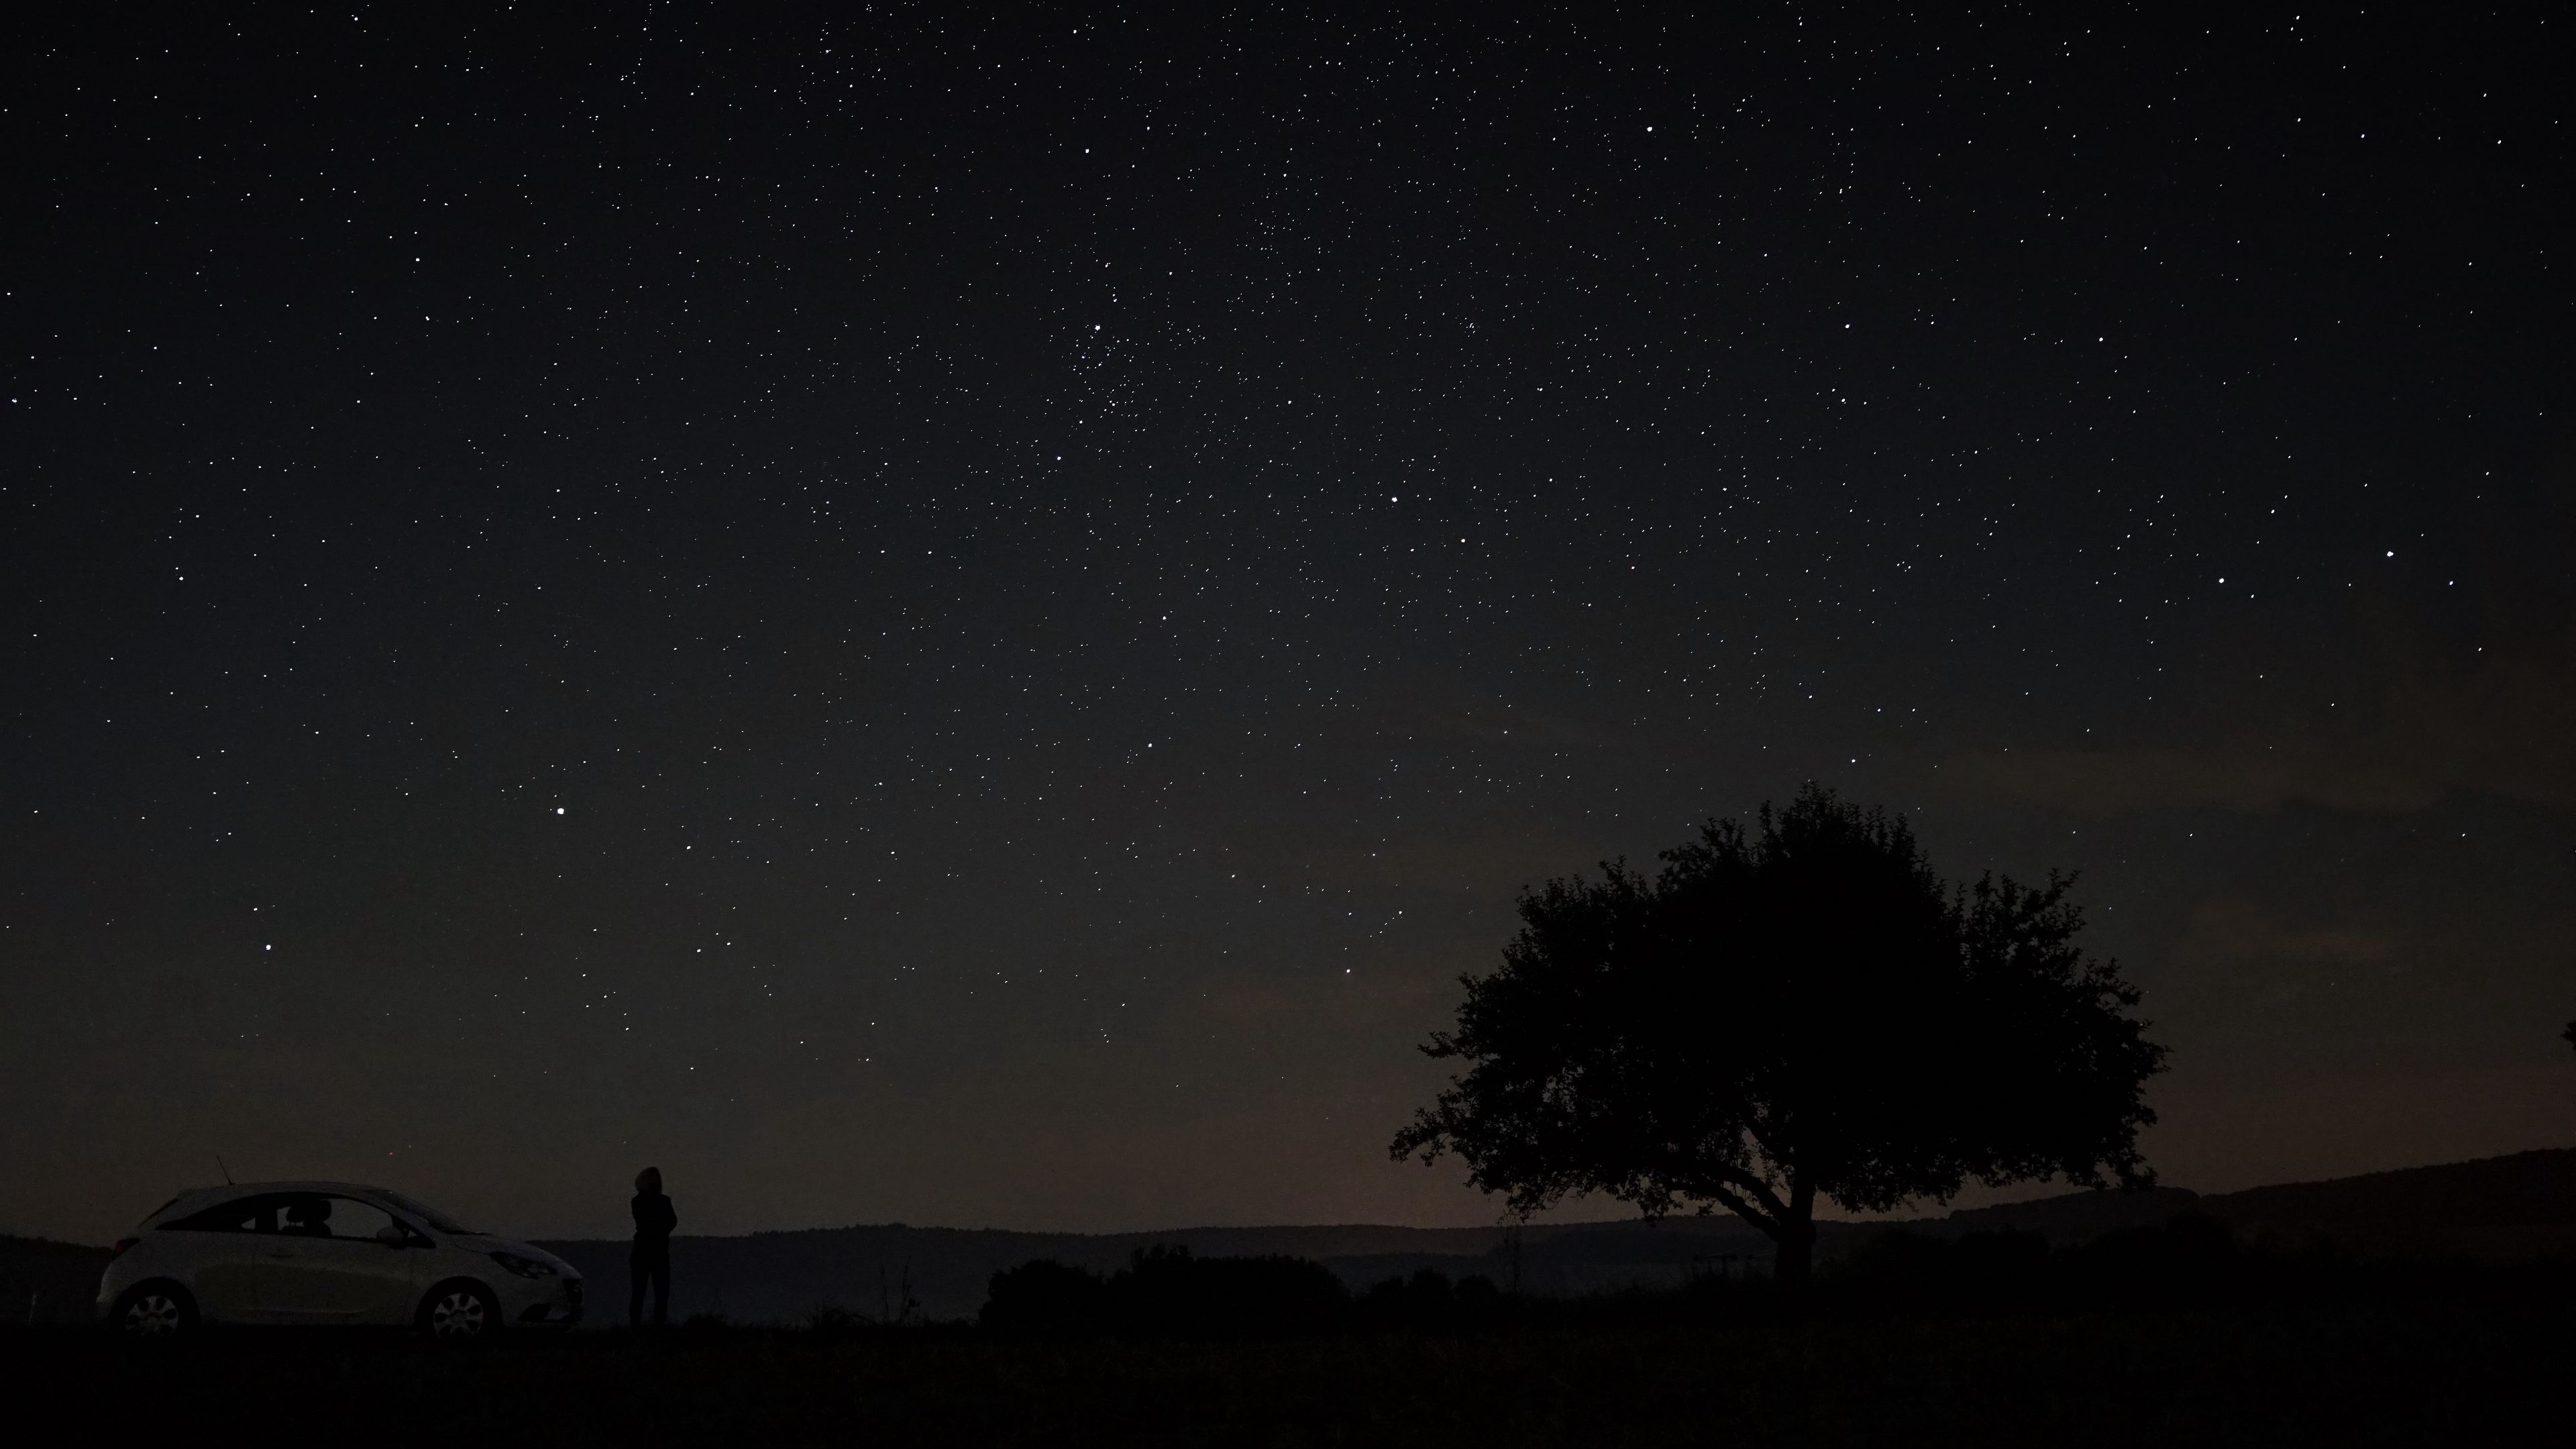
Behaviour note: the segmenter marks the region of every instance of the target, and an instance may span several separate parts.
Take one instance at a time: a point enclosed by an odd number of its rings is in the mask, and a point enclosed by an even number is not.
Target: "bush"
[[[872,1322],[854,1310],[842,1305],[828,1302],[818,1304],[805,1315],[802,1325],[807,1332],[825,1336],[845,1336],[876,1327]]]
[[[1197,1337],[1254,1337],[1322,1331],[1337,1326],[1349,1303],[1348,1290],[1331,1271],[1310,1260],[1280,1255],[1197,1259],[1185,1247],[1144,1249],[1106,1285],[1111,1305],[1129,1332]]]
[[[983,1327],[1009,1332],[1062,1334],[1095,1331],[1105,1326],[1104,1285],[1093,1273],[1052,1260],[1037,1260],[993,1274],[978,1320]]]
[[[1051,1334],[1112,1333],[1193,1338],[1242,1338],[1314,1333],[1338,1327],[1347,1316],[1350,1295],[1337,1277],[1317,1263],[1287,1256],[1195,1258],[1185,1246],[1139,1249],[1128,1266],[1104,1280],[1087,1270],[1044,1259],[994,1274],[979,1323],[1004,1332]]]
[[[1358,1318],[1365,1325],[1378,1328],[1451,1328],[1480,1325],[1496,1319],[1504,1298],[1492,1281],[1478,1274],[1454,1282],[1434,1269],[1419,1269],[1409,1278],[1393,1277],[1376,1284],[1358,1301]]]

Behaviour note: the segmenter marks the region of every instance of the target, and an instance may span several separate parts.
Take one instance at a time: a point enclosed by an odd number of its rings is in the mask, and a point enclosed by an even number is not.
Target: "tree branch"
[[[1710,1197],[1726,1206],[1733,1213],[1775,1242],[1781,1238],[1782,1224],[1778,1219],[1757,1209],[1750,1203],[1725,1187],[1713,1184],[1705,1190]]]
[[[1704,1169],[1721,1183],[1730,1184],[1756,1199],[1761,1205],[1763,1215],[1775,1221],[1785,1222],[1791,1215],[1790,1209],[1760,1176],[1722,1164]],[[1747,1213],[1744,1208],[1735,1208],[1730,1196],[1719,1197],[1740,1213]],[[1713,1183],[1710,1187],[1711,1195],[1718,1196],[1723,1189]]]

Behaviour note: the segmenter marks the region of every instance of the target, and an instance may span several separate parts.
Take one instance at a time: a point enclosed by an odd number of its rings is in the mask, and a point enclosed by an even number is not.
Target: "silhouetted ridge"
[[[2138,1192],[2083,1191],[2016,1203],[1954,1211],[1945,1218],[1919,1225],[1921,1229],[1941,1236],[2006,1231],[2036,1234],[2057,1245],[2078,1244],[2121,1229],[2159,1226],[2178,1213],[2199,1210],[2205,1201],[2189,1189],[2161,1187]]]
[[[55,1323],[90,1322],[96,1315],[96,1298],[101,1277],[112,1255],[111,1249],[42,1239],[0,1235],[0,1323]]]
[[[2200,1209],[2240,1229],[2322,1237],[2360,1248],[2500,1260],[2576,1255],[2576,1149],[2551,1149],[2339,1179],[2268,1186],[2204,1198]]]
[[[1042,1259],[1105,1278],[1129,1264],[1139,1249],[1182,1247],[1198,1258],[1293,1257],[1319,1262],[1355,1294],[1429,1269],[1453,1280],[1482,1276],[1503,1289],[1550,1296],[1673,1286],[1699,1277],[1739,1277],[1767,1272],[1769,1245],[1759,1234],[1728,1218],[1682,1216],[1650,1224],[1636,1220],[1528,1226],[1516,1236],[1502,1227],[1432,1229],[1363,1224],[1208,1228],[1102,1235],[882,1225],[673,1240],[677,1317],[716,1311],[744,1322],[801,1320],[822,1304],[836,1304],[867,1317],[900,1316],[907,1298],[929,1318],[962,1319],[979,1312],[994,1274]],[[1947,1239],[1978,1232],[2027,1231],[2065,1248],[2124,1231],[2158,1228],[2184,1210],[2227,1224],[2239,1239],[2265,1234],[2329,1238],[2363,1250],[2505,1261],[2576,1254],[2576,1150],[2562,1149],[2211,1196],[2166,1187],[2143,1193],[2079,1192],[1916,1220],[1909,1230]],[[625,1244],[620,1240],[545,1243],[599,1281],[623,1283]],[[1819,1257],[1846,1254],[1884,1225],[1819,1222]]]
[[[2114,1231],[2158,1225],[2179,1212],[2195,1212],[2227,1225],[2240,1236],[2263,1234],[2332,1241],[2360,1250],[2504,1260],[2576,1255],[2576,1149],[2544,1149],[2491,1158],[2207,1195],[2169,1187],[2138,1194],[2079,1192],[1958,1212],[1910,1227],[1940,1237],[1983,1231],[2031,1231],[2061,1245],[2085,1242]]]

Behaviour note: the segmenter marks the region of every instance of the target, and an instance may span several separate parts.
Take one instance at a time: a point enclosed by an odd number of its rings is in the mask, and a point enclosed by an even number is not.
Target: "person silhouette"
[[[678,1219],[669,1198],[663,1194],[663,1182],[659,1168],[647,1166],[635,1179],[636,1193],[630,1204],[636,1231],[630,1256],[629,1328],[641,1328],[648,1281],[653,1288],[653,1324],[657,1329],[665,1325],[670,1285],[669,1240]]]

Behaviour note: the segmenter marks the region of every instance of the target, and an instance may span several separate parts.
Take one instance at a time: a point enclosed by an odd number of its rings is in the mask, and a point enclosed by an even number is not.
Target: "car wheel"
[[[157,1281],[138,1285],[119,1297],[110,1317],[110,1324],[120,1336],[132,1339],[164,1339],[185,1333],[197,1327],[198,1314],[192,1297],[176,1283]]]
[[[468,1342],[488,1338],[498,1331],[500,1324],[498,1304],[488,1290],[471,1282],[453,1282],[435,1288],[423,1306],[419,1324],[432,1339],[445,1342]]]

